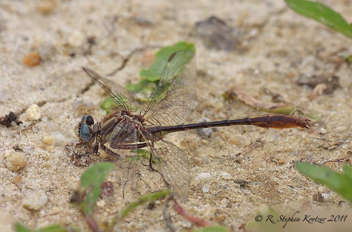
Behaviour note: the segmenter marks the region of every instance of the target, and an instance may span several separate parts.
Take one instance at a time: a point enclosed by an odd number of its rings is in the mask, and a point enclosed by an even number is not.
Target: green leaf
[[[194,230],[194,232],[227,232],[231,231],[227,228],[222,226],[207,226],[209,227],[205,227],[199,230]]]
[[[195,45],[192,43],[183,42],[179,42],[171,46],[163,47],[163,48],[159,50],[156,54],[156,58],[154,62],[150,68],[141,70],[140,75],[141,78],[149,81],[154,82],[160,79],[162,72],[167,62],[169,57],[174,53],[181,50],[189,50],[195,52]]]
[[[32,231],[41,232],[67,232],[67,230],[66,229],[62,229],[59,225],[53,225],[45,227],[35,230],[31,230],[27,228],[23,225],[20,223],[16,223],[15,226],[15,231],[18,232],[34,232]]]
[[[50,225],[52,226],[45,227],[38,230],[36,231],[41,232],[67,232],[67,230],[66,229],[62,229],[59,225]]]
[[[350,165],[345,164],[343,168],[344,174],[352,183],[352,169]]]
[[[323,166],[319,166],[311,164],[305,163],[297,163],[296,166],[297,170],[304,175],[318,183],[322,184],[326,186],[332,190],[336,192],[346,199],[352,202],[352,183],[351,178],[352,172],[350,167],[346,166],[344,168],[344,174],[339,173],[330,169],[330,168]]]
[[[101,108],[106,111],[106,114],[110,114],[111,112],[111,108],[112,108],[117,105],[115,103],[110,97],[106,97],[102,104],[101,103]]]
[[[95,204],[100,195],[101,191],[101,186],[104,181],[106,176],[109,172],[110,171],[114,169],[115,167],[114,165],[110,163],[103,162],[94,165],[89,168],[82,174],[81,179],[81,185],[84,189],[84,190],[88,191],[84,199],[84,202],[82,206],[82,210],[88,215],[92,215],[92,214],[94,210]]]
[[[31,232],[33,231],[29,229],[20,223],[16,223],[15,226],[15,231],[18,232]]]
[[[347,36],[352,38],[352,28],[345,20],[341,15],[325,5],[318,2],[314,2],[305,0],[286,0],[287,4],[295,11],[298,13],[315,20]]]
[[[158,81],[154,82],[147,80],[141,80],[139,83],[135,84],[126,84],[126,88],[132,92],[135,93],[142,93],[142,94],[146,95],[151,92],[157,87]]]
[[[170,56],[174,53],[178,51],[191,51],[193,54],[191,58],[184,56],[184,62],[178,71],[182,71],[185,65],[193,58],[195,51],[195,45],[192,43],[183,42],[179,42],[171,46],[164,47],[159,50],[156,54],[156,58],[154,62],[149,69],[145,69],[141,70],[140,74],[141,80],[138,84],[127,84],[126,87],[129,90],[135,93],[140,93],[145,96],[147,96],[155,90],[161,77],[163,71],[167,63]]]

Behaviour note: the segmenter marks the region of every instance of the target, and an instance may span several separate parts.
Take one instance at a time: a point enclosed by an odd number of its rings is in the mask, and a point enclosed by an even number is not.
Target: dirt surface
[[[352,214],[349,210],[350,204],[328,189],[310,181],[295,171],[294,162],[301,161],[326,165],[341,172],[343,162],[350,162],[351,150],[352,79],[350,67],[338,54],[351,52],[352,40],[289,10],[282,0],[215,1],[81,1],[8,1],[0,1],[0,60],[1,64],[0,85],[0,117],[13,110],[24,124],[0,127],[0,187],[1,231],[10,231],[11,224],[15,219],[34,229],[55,223],[64,226],[72,225],[86,232],[88,228],[77,209],[69,204],[73,191],[78,186],[80,177],[86,167],[76,167],[65,149],[66,144],[72,145],[79,142],[73,130],[84,114],[89,113],[97,120],[106,114],[99,106],[106,95],[80,68],[86,66],[122,85],[138,82],[139,71],[153,62],[155,51],[162,46],[168,46],[182,40],[196,43],[198,72],[197,107],[187,122],[195,122],[202,118],[217,120],[264,114],[236,100],[224,101],[222,94],[231,87],[235,87],[263,102],[271,103],[273,93],[285,102],[292,103],[306,113],[315,115],[311,130],[298,129],[278,130],[241,126],[216,129],[210,139],[203,139],[194,131],[173,134],[166,138],[182,148],[190,150],[191,195],[183,207],[195,216],[226,226],[236,231],[269,206],[290,214],[299,210],[301,219],[306,212],[322,217],[331,214],[350,215],[345,223],[325,223],[318,228],[328,230],[332,227],[351,228]],[[152,210],[142,206],[117,226],[123,231],[162,231],[165,227],[162,215],[164,204],[160,200]],[[95,218],[101,223],[108,221],[134,198],[122,199],[119,169],[107,176],[114,185],[114,196],[100,198]],[[330,78],[338,75],[340,87],[328,92],[323,82],[313,88],[296,84],[300,80],[320,76]],[[142,187],[136,191],[137,195],[164,188],[161,178],[144,169],[140,177],[151,182],[150,188]],[[343,0],[328,0],[323,2],[342,14],[348,22],[352,22],[352,4]],[[174,226],[178,230],[191,228],[191,224],[183,219],[170,209]],[[221,26],[200,27],[213,15],[217,18],[211,22]],[[297,223],[289,223],[285,229],[297,230]],[[218,30],[218,37],[206,34],[211,29]],[[314,225],[303,223],[306,229],[312,229]],[[283,226],[279,223],[278,232]]]

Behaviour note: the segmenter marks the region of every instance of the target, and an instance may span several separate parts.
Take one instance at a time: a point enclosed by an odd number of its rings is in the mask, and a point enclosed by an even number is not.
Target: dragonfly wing
[[[155,166],[161,174],[165,182],[170,185],[173,192],[179,197],[183,200],[187,200],[190,190],[190,176],[188,156],[187,152],[181,149],[172,143],[168,141],[159,139],[155,137],[155,139],[150,140],[148,145],[149,145],[153,157],[156,161],[156,165],[152,165]]]
[[[144,109],[144,114],[146,121],[149,125],[175,125],[184,123],[195,106],[196,96],[195,94],[196,90],[196,68],[195,55],[194,51],[184,50],[183,51],[179,51],[171,55],[162,73],[158,88],[153,93],[148,100],[149,104]]]
[[[102,87],[105,91],[115,103],[117,108],[120,110],[126,110],[132,112],[138,108],[138,102],[136,97],[135,94],[126,89],[122,87],[110,80],[100,76],[100,75],[93,71],[87,68],[83,67],[82,68],[87,74],[89,76]]]
[[[120,181],[122,192],[123,198],[128,199],[133,199],[139,195],[135,193],[139,192],[140,184],[144,184],[139,181],[140,171],[141,169],[138,154],[137,156],[138,144],[138,134],[139,132],[136,127],[125,121],[118,123],[109,133],[105,138],[109,140],[104,144],[104,149],[107,154],[113,157],[118,157],[119,162],[117,163],[119,172],[118,177]]]

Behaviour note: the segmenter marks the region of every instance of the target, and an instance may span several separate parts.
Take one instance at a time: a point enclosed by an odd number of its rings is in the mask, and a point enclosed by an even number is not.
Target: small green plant
[[[58,225],[53,225],[46,227],[41,228],[36,230],[33,230],[29,229],[20,223],[16,223],[14,228],[16,232],[67,232],[68,230],[62,228]],[[77,231],[72,229],[72,230],[69,231]]]
[[[174,53],[178,51],[188,51],[192,52],[193,56],[184,56],[183,67],[177,71],[182,72],[183,69],[192,59],[196,51],[194,43],[179,42],[171,46],[167,46],[160,49],[156,54],[156,58],[154,62],[149,69],[141,69],[140,74],[141,80],[136,84],[127,84],[126,87],[129,90],[134,93],[138,93],[140,98],[136,99],[141,102],[146,102],[150,93],[154,91],[158,85],[159,82],[162,75],[162,72],[170,56]],[[114,101],[108,96],[101,105],[101,108],[106,111],[107,114],[111,113],[111,110],[115,105]],[[160,97],[161,98],[165,97],[162,94]]]
[[[126,84],[126,88],[135,93],[142,93],[148,91],[152,91],[156,86],[161,77],[164,68],[167,62],[169,57],[174,53],[178,51],[185,50],[191,51],[195,53],[195,45],[192,43],[183,42],[179,42],[171,46],[167,46],[160,49],[156,54],[156,58],[154,62],[149,69],[142,69],[140,72],[141,81],[136,84]]]
[[[343,168],[343,173],[339,173],[330,169],[330,168],[323,166],[319,166],[307,163],[297,163],[296,166],[297,170],[302,174],[318,183],[323,184],[349,201],[352,202],[352,170],[351,166],[345,164]]]
[[[351,24],[347,23],[345,19],[341,15],[322,3],[305,0],[286,0],[289,7],[296,12],[300,14],[313,19],[339,32],[348,37],[352,38],[352,28]]]

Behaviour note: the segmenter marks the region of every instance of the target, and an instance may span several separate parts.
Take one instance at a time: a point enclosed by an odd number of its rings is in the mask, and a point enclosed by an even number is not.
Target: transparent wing
[[[184,200],[188,198],[190,190],[190,178],[188,157],[187,152],[182,150],[178,147],[170,142],[165,140],[161,140],[156,137],[147,142],[151,151],[154,159],[158,160],[157,164],[152,167],[156,166],[157,170],[161,173],[163,178],[165,182],[169,184],[174,193],[179,197]]]
[[[186,50],[182,51],[179,51],[171,55],[162,73],[158,88],[153,93],[148,100],[149,104],[144,109],[144,116],[148,125],[175,125],[184,123],[195,106],[196,94],[195,96],[196,88],[196,70],[195,53],[191,51]]]
[[[93,71],[87,68],[83,67],[82,68],[83,70],[107,92],[111,98],[115,103],[117,108],[120,110],[124,110],[132,112],[136,111],[141,106],[137,105],[139,104],[135,95],[135,94],[124,88],[120,86],[112,81],[102,77],[100,75]]]
[[[139,181],[138,177],[141,169],[137,154],[138,147],[140,143],[138,143],[138,130],[129,123],[127,122],[120,122],[113,129],[108,136],[109,141],[104,144],[105,149],[104,149],[107,154],[113,157],[117,157],[118,159],[117,166],[118,164],[118,178],[121,186],[122,196],[126,199],[134,199],[137,192],[139,192]]]

